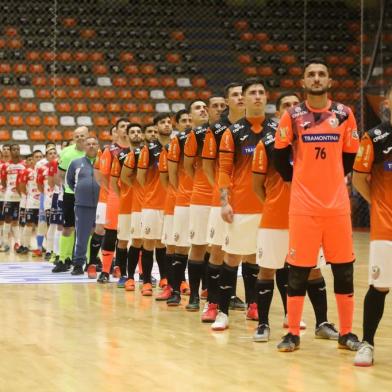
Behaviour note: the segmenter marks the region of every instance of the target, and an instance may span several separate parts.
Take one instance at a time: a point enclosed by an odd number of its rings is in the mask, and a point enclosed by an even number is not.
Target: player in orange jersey
[[[307,97],[306,101],[296,106],[282,115],[276,135],[274,158],[275,166],[285,181],[292,181],[290,198],[289,219],[289,247],[287,261],[290,266],[288,280],[288,297],[287,301],[289,332],[278,346],[278,350],[286,352],[298,349],[300,344],[299,331],[308,278],[311,268],[316,266],[321,244],[327,262],[331,264],[334,277],[334,287],[339,317],[339,347],[357,351],[359,344],[358,338],[351,332],[354,302],[353,293],[353,263],[355,259],[353,252],[349,197],[344,177],[351,171],[359,143],[358,133],[354,116],[350,108],[328,99],[328,92],[332,82],[327,65],[322,59],[312,59],[306,64],[302,81]],[[293,166],[289,163],[293,152]]]
[[[202,322],[211,322],[215,321],[218,309],[218,285],[221,267],[223,263],[224,253],[222,249],[224,242],[226,224],[221,217],[220,198],[218,183],[218,150],[221,138],[225,130],[244,116],[245,112],[245,108],[242,95],[242,85],[238,83],[231,83],[225,87],[225,95],[228,108],[228,112],[222,115],[220,119],[207,130],[203,146],[202,155],[202,163],[204,172],[213,188],[211,205],[211,209],[208,220],[207,233],[207,241],[210,245],[210,256],[207,268],[207,280],[208,296],[207,300],[208,304],[201,317]],[[239,298],[235,296],[235,287],[231,297],[230,309],[244,309],[245,305]]]
[[[112,165],[114,158],[129,147],[130,143],[127,132],[127,128],[129,121],[125,118],[120,118],[116,123],[117,136],[118,138],[116,143],[112,143],[102,154],[99,160],[100,173],[100,177],[98,180],[99,185],[108,191],[105,228],[105,233],[102,245],[102,271],[99,276],[97,281],[100,283],[105,283],[109,282],[109,276],[112,264],[117,238],[117,232],[119,208],[119,197],[110,184],[110,174]]]
[[[218,181],[221,197],[221,213],[223,220],[227,223],[225,243],[223,249],[226,253],[224,262],[221,272],[219,286],[219,313],[211,327],[214,331],[228,329],[229,321],[228,317],[230,300],[236,279],[237,267],[242,260],[243,277],[244,281],[246,302],[248,307],[247,318],[257,320],[257,306],[255,302],[255,284],[259,268],[256,263],[256,233],[263,207],[257,197],[252,190],[252,158],[255,147],[264,134],[278,125],[274,121],[265,119],[266,93],[262,80],[255,78],[249,78],[244,83],[242,89],[246,116],[228,128],[223,134],[220,142],[219,153],[219,174]]]
[[[154,248],[161,278],[160,285],[161,288],[167,284],[166,271],[166,247],[161,243],[163,222],[163,214],[165,203],[165,190],[160,182],[158,165],[160,153],[162,152],[163,147],[169,143],[172,130],[172,124],[170,114],[166,113],[160,113],[154,119],[154,123],[157,127],[158,133],[158,138],[154,143],[144,146],[139,157],[137,173],[137,180],[144,189],[144,196],[141,219],[143,240],[142,259],[143,281],[142,295],[147,296],[152,296],[152,288],[151,273],[153,265]]]
[[[285,183],[272,165],[272,159],[275,137],[275,129],[270,132],[266,133],[256,147],[253,158],[253,184],[254,190],[264,205],[262,218],[259,225],[256,257],[260,268],[258,279],[256,283],[256,296],[258,307],[259,324],[252,339],[257,342],[265,342],[269,340],[270,331],[269,322],[269,310],[273,295],[275,270],[277,276],[276,280],[280,283],[280,290],[286,316],[287,294],[286,290],[288,269],[284,268],[289,239],[288,230],[289,221],[288,216],[290,193],[289,185]],[[309,274],[307,291],[316,315],[316,337],[337,340],[338,334],[333,325],[327,322],[327,303],[325,282],[319,268],[313,268]],[[277,117],[280,118],[285,111],[299,103],[299,97],[290,92],[282,94],[277,101]],[[301,321],[301,328],[305,327]],[[318,261],[323,262],[323,257]]]
[[[122,167],[127,156],[130,151],[140,147],[142,140],[142,128],[140,124],[135,123],[131,123],[127,125],[127,130],[130,142],[130,147],[121,151],[118,155],[114,157],[111,170],[111,187],[119,195],[119,210],[117,234],[116,259],[116,265],[120,270],[121,275],[117,285],[120,288],[124,288],[127,277],[127,247],[131,237],[131,227],[132,195],[132,188],[126,184],[121,182],[120,177]]]
[[[369,264],[369,288],[364,300],[363,325],[363,340],[354,360],[355,366],[372,366],[374,359],[374,338],[380,321],[383,315],[385,298],[392,286],[392,163],[392,114],[388,121],[380,124],[369,131],[363,136],[354,166],[353,183],[360,193],[370,205],[370,241]],[[389,111],[392,112],[392,86],[387,91],[386,98]]]
[[[133,149],[129,152],[123,164],[120,177],[122,182],[132,188],[131,219],[130,225],[131,245],[128,250],[127,261],[127,279],[124,286],[126,291],[135,291],[135,284],[134,275],[142,249],[143,240],[141,230],[141,211],[144,198],[144,190],[136,179],[137,166],[141,151],[141,147]],[[155,125],[151,124],[145,125],[142,130],[143,136],[143,143],[148,145],[157,139],[157,129]]]

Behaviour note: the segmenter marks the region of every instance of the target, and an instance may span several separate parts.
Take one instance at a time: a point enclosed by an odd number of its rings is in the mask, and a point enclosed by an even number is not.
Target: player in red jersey
[[[202,151],[203,169],[210,183],[213,188],[210,214],[209,214],[207,230],[207,240],[210,245],[210,256],[207,268],[207,282],[208,296],[207,300],[208,304],[201,317],[202,322],[214,322],[218,311],[218,285],[221,267],[223,263],[224,255],[222,248],[224,241],[226,224],[221,217],[220,198],[218,183],[218,175],[219,171],[218,160],[218,150],[221,138],[225,130],[244,116],[245,112],[245,108],[242,95],[242,85],[238,83],[231,83],[225,87],[225,95],[228,108],[228,112],[225,114],[207,130]],[[231,297],[230,308],[243,310],[245,305],[235,294],[235,288]]]
[[[166,270],[166,247],[161,243],[165,200],[165,190],[160,182],[158,165],[160,154],[165,145],[169,143],[172,130],[172,122],[169,113],[160,113],[154,119],[154,123],[157,127],[158,133],[158,138],[155,142],[143,147],[139,159],[137,173],[137,180],[144,189],[144,196],[141,219],[143,240],[142,259],[143,281],[142,295],[151,297],[152,293],[151,270],[152,272],[154,250],[160,273],[160,287],[167,285]]]
[[[328,92],[332,82],[327,65],[322,59],[312,59],[306,64],[302,83],[307,95],[306,101],[287,111],[280,120],[275,142],[274,162],[277,170],[285,181],[292,181],[289,214],[289,247],[287,261],[290,266],[288,280],[288,314],[289,332],[278,346],[279,351],[287,352],[297,350],[300,344],[299,331],[308,278],[311,268],[316,266],[321,244],[327,262],[331,264],[334,277],[334,287],[339,317],[339,347],[357,351],[359,344],[358,338],[351,332],[354,302],[353,293],[353,263],[355,259],[353,252],[349,197],[344,177],[351,171],[359,143],[355,119],[350,108],[328,99]],[[290,162],[293,153],[293,167]]]
[[[0,185],[0,252],[4,251],[6,249],[5,246],[7,246],[8,238],[5,239],[5,244],[4,241],[3,235],[4,215],[3,211],[4,207],[4,200],[5,190],[2,185],[1,183]],[[5,144],[1,147],[0,172],[1,174],[2,167],[4,164],[10,160],[10,146],[9,144]]]
[[[355,366],[372,366],[374,361],[374,338],[380,321],[383,315],[385,299],[392,284],[392,161],[392,115],[390,114],[389,121],[381,123],[366,133],[362,138],[354,166],[353,183],[360,193],[370,205],[370,240],[369,263],[369,287],[364,300],[363,325],[363,340],[354,360]],[[392,86],[387,91],[386,98],[389,111],[392,112]]]

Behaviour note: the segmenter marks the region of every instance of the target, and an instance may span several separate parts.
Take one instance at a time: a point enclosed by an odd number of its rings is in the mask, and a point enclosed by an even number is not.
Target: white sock
[[[54,236],[53,251],[55,255],[59,255],[60,240],[61,234],[62,236],[62,231],[56,230],[55,231]]]
[[[25,225],[24,229],[23,227],[22,243],[21,241],[22,246],[29,248],[30,248],[31,244],[31,240],[33,228],[30,226]]]
[[[21,244],[20,243],[20,232],[19,225],[11,225],[11,229],[14,239],[15,243]]]
[[[46,251],[50,253],[51,252],[54,250],[54,243],[55,233],[57,228],[56,225],[52,224],[51,224],[48,229],[46,236]]]

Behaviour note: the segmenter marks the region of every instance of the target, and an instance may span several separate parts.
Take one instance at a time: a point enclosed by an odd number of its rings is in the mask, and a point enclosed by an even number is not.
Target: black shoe
[[[171,296],[168,298],[166,302],[168,306],[179,306],[181,302],[181,296],[179,292],[175,291],[173,291]]]
[[[67,266],[61,261],[60,260],[52,270],[52,273],[54,273],[67,272],[68,270]]]
[[[24,246],[19,246],[19,249],[18,247],[16,251],[14,251],[18,254],[26,254],[24,253],[23,253],[25,248]]]
[[[352,351],[356,351],[360,348],[361,343],[356,335],[352,333],[350,333],[343,335],[339,335],[338,342],[338,348],[345,349]]]
[[[246,310],[246,305],[239,297],[235,296],[233,297],[231,297],[230,302],[229,309],[232,310]]]
[[[64,263],[67,269],[68,272],[70,270],[72,265],[73,265],[72,260],[69,258],[68,257],[65,261],[65,263]]]
[[[109,274],[105,272],[101,272],[97,280],[97,282],[103,284],[108,283],[110,282],[109,275]]]
[[[75,265],[77,266],[74,266],[73,271],[72,269],[71,275],[83,275],[84,273],[83,267],[79,265]]]
[[[277,345],[278,351],[285,352],[291,352],[296,350],[299,349],[300,341],[300,337],[291,333],[289,333],[284,336],[282,341]]]
[[[198,311],[200,308],[200,300],[199,296],[191,296],[189,300],[189,302],[186,306],[186,310],[189,311]]]

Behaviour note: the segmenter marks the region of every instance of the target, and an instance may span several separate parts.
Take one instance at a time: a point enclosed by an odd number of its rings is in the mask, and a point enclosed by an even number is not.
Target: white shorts
[[[131,238],[131,214],[119,214],[118,217],[117,238],[118,240],[129,241]]]
[[[188,233],[189,231],[189,216],[190,208],[183,206],[175,206],[173,220],[173,229],[172,233],[175,246],[182,247],[189,247],[190,245]]]
[[[369,284],[377,288],[392,288],[392,241],[382,240],[375,240],[370,242],[369,259]]]
[[[163,225],[161,242],[166,245],[175,245],[173,235],[173,215],[164,215]]]
[[[225,240],[226,226],[227,224],[223,220],[221,216],[221,207],[211,207],[208,221],[207,230],[207,241],[210,245],[214,245],[223,246]]]
[[[257,246],[256,259],[259,266],[272,269],[280,269],[284,267],[289,246],[289,233],[288,229],[277,229],[259,228],[257,236]],[[326,265],[326,263],[322,248],[320,248],[317,266],[316,269]]]
[[[157,240],[161,240],[162,236],[163,220],[164,212],[163,210],[147,209],[142,209],[141,217],[142,225],[142,238],[146,239]]]
[[[250,255],[256,253],[257,241],[257,232],[261,217],[261,214],[234,214],[232,223],[226,225],[225,242],[222,248],[227,253],[238,255]]]
[[[130,230],[131,238],[137,239],[141,239],[142,237],[142,231],[141,216],[141,212],[132,212],[131,215],[131,223]]]
[[[99,225],[105,225],[106,221],[106,210],[107,204],[102,202],[98,202],[96,212],[96,224]]]
[[[190,205],[189,216],[189,240],[191,244],[198,245],[207,245],[207,230],[208,222],[211,206],[205,205]]]

